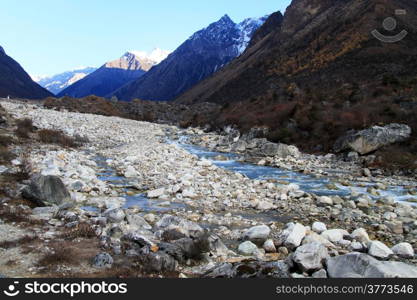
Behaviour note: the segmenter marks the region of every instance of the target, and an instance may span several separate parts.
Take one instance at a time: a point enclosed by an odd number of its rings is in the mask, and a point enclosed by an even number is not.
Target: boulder
[[[321,222],[314,222],[312,226],[312,230],[317,233],[320,234],[323,232],[327,230],[326,224],[325,224]]]
[[[346,230],[338,229],[330,229],[332,230],[327,230],[322,233],[321,236],[325,238],[329,241],[333,243],[337,243],[343,240],[344,238],[344,236],[349,236],[349,234]]]
[[[295,224],[291,223],[287,225],[287,227],[282,234],[285,239],[284,244],[287,248],[292,249],[296,248],[301,245],[301,243],[307,232],[307,229],[302,225],[298,223]]]
[[[330,197],[324,196],[320,197],[318,197],[317,200],[317,205],[320,206],[331,206],[333,205],[333,201]]]
[[[293,260],[298,267],[299,267],[302,272],[312,272],[317,271],[323,268],[323,262],[327,259],[329,255],[326,247],[320,243],[314,242],[312,243],[306,244],[298,248],[297,249],[293,257]]]
[[[269,262],[255,261],[250,262],[246,262],[231,264],[233,263],[222,263],[216,266],[208,271],[201,276],[204,278],[270,278],[290,278],[289,266],[283,261]]]
[[[136,214],[134,215],[127,215],[127,220],[130,226],[138,229],[142,229],[151,230],[152,228],[152,226],[141,216]]]
[[[300,152],[297,147],[293,146],[291,146],[279,143],[279,144],[269,142],[265,142],[267,143],[263,144],[260,150],[261,154],[265,156],[272,157],[276,157],[276,156],[281,158],[294,157],[298,157],[300,156]]]
[[[242,255],[247,256],[252,256],[256,255],[259,251],[257,246],[253,243],[251,241],[248,241],[241,243],[238,248],[238,252]]]
[[[176,231],[180,234],[182,234],[187,237],[196,237],[201,235],[205,231],[199,225],[195,223],[181,218],[176,216],[169,215],[167,214],[162,217],[155,225],[156,228],[162,231],[168,230],[172,231],[172,230]]]
[[[266,253],[276,253],[277,251],[277,250],[274,243],[272,239],[269,239],[268,241],[267,239],[263,245],[263,249],[264,249]]]
[[[365,229],[361,228],[357,229],[350,235],[352,239],[356,240],[357,241],[365,244],[370,242],[370,239],[368,234]]]
[[[71,196],[69,192],[59,177],[53,176],[49,176],[37,175],[33,177],[29,185],[25,187],[22,191],[22,196],[27,199],[32,201],[39,206],[47,206],[60,205],[66,202],[72,202]]]
[[[106,217],[108,221],[116,223],[118,223],[122,222],[125,218],[126,216],[123,210],[118,208],[114,209],[110,209],[104,212],[104,216]]]
[[[376,258],[381,259],[387,259],[391,257],[394,254],[393,251],[384,244],[381,242],[377,241],[373,241],[369,243],[368,248],[369,246],[368,253],[368,254]]]
[[[410,138],[412,131],[409,126],[402,124],[397,124],[393,123],[384,127],[379,126],[375,126],[371,128],[357,132],[352,131],[337,140],[334,146],[334,150],[337,152],[341,152],[347,150],[352,150],[361,154],[361,155],[365,155],[391,144],[404,141]]]
[[[152,190],[147,192],[147,197],[150,198],[158,198],[165,194],[165,188],[159,188],[161,189]]]
[[[255,226],[247,230],[243,235],[243,240],[248,240],[256,244],[261,245],[267,240],[270,234],[271,230],[268,226],[264,225],[259,225],[261,226]]]
[[[351,253],[346,255],[328,258],[326,262],[328,275],[331,278],[417,278],[417,267],[400,262],[390,262],[380,261],[366,254],[358,253]]]
[[[411,244],[407,243],[401,243],[396,245],[390,250],[392,250],[394,254],[398,255],[399,257],[406,258],[414,258],[415,253],[413,248]]]

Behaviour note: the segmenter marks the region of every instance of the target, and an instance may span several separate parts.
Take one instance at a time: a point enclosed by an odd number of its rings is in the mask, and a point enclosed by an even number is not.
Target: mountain
[[[416,1],[398,0],[390,1],[372,0],[293,0],[281,22],[277,22],[272,31],[250,47],[244,54],[210,78],[196,86],[177,99],[181,102],[205,101],[221,103],[235,102],[264,97],[269,98],[273,96],[284,98],[291,84],[298,94],[311,90],[317,90],[320,86],[320,92],[335,90],[343,84],[371,83],[380,80],[383,74],[396,75],[406,72],[414,72],[413,67],[415,63],[411,57],[417,51],[415,42],[417,37],[411,33],[416,31],[417,19],[413,20],[417,5]],[[371,35],[372,29],[379,29],[385,35],[397,34],[402,28],[410,34],[404,40],[394,44],[381,42]],[[382,29],[383,19],[394,15],[399,23],[395,33]],[[394,14],[397,8],[405,8],[408,14],[404,16]],[[266,25],[272,20],[267,20]]]
[[[51,92],[56,95],[71,85],[87,76],[88,75],[97,70],[97,68],[89,67],[84,68],[79,68],[71,71],[67,71],[50,77],[43,77],[33,78],[37,83]]]
[[[263,31],[244,53],[229,64],[176,99],[177,103],[215,102],[224,108],[214,121],[219,126],[232,123],[244,131],[254,127],[268,127],[273,134],[272,139],[296,144],[312,150],[327,149],[336,138],[351,129],[359,130],[374,124],[394,122],[407,123],[413,128],[413,132],[417,132],[417,124],[413,119],[412,113],[417,107],[417,59],[417,0],[293,0],[281,21],[272,22],[273,15],[258,32]],[[374,36],[375,30],[387,37],[399,36],[398,42],[385,42]],[[265,28],[272,23],[276,25]]]
[[[47,90],[43,88],[33,81],[30,77],[25,71],[17,62],[7,55],[3,48],[0,45],[0,97],[7,97],[7,96],[20,98],[37,99],[42,99],[52,95]]]
[[[159,49],[157,49],[149,54],[142,52],[131,51],[126,53],[119,59],[109,62],[105,64],[94,72],[83,78],[62,91],[58,95],[59,97],[66,96],[77,98],[81,98],[90,95],[102,96],[103,97],[114,92],[116,90],[129,82],[142,76],[167,55],[167,52]]]
[[[253,34],[263,23],[267,17],[256,19],[247,19],[238,24],[234,23],[229,16],[225,15],[218,21],[195,33],[163,61],[142,77],[124,86],[114,93],[119,99],[130,100],[137,98],[148,100],[165,101],[173,100],[179,95],[200,81],[204,79],[223,67],[236,57],[242,54],[246,48]]]

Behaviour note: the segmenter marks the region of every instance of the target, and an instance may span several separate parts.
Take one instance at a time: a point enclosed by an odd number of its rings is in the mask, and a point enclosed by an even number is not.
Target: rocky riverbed
[[[24,156],[15,160],[9,171],[23,163],[29,165],[32,178],[20,186],[14,195],[24,197],[44,206],[35,208],[22,207],[29,216],[48,222],[47,231],[42,233],[42,241],[55,239],[62,229],[78,228],[82,223],[92,227],[99,246],[95,254],[90,250],[90,263],[81,267],[66,266],[66,270],[73,268],[77,272],[92,273],[101,268],[109,268],[123,261],[131,268],[141,268],[149,274],[175,272],[181,277],[350,277],[417,277],[416,261],[414,252],[417,247],[417,210],[412,205],[380,194],[390,186],[402,186],[407,195],[413,196],[416,185],[414,178],[381,176],[376,171],[369,173],[356,163],[338,161],[334,156],[315,157],[300,153],[296,147],[262,146],[262,152],[275,155],[253,156],[244,159],[260,165],[268,165],[322,177],[331,174],[345,187],[358,178],[365,183],[372,183],[372,188],[365,185],[368,195],[355,194],[322,196],[306,191],[286,178],[253,179],[241,173],[216,165],[213,160],[190,153],[176,139],[186,135],[191,137],[191,142],[217,151],[234,152],[213,142],[220,137],[206,134],[196,129],[183,131],[176,127],[102,116],[48,110],[36,105],[0,101],[1,105],[16,119],[30,118],[38,129],[61,130],[69,136],[79,136],[89,141],[82,148],[72,149],[48,145],[34,147]],[[36,273],[40,267],[32,266],[30,271]],[[11,270],[0,265],[0,270]],[[20,276],[31,275],[20,272]],[[257,150],[257,145],[250,149]]]

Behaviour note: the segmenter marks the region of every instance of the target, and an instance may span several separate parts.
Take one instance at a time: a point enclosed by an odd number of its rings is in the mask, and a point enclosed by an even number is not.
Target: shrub
[[[27,118],[25,119],[19,120],[15,123],[17,124],[16,135],[22,138],[29,138],[29,133],[30,133],[34,131],[34,128],[32,120]]]
[[[71,147],[73,148],[81,146],[84,144],[89,142],[88,138],[82,137],[79,135],[77,135],[73,138],[68,136],[64,133],[60,131],[48,129],[43,129],[38,132],[38,134],[39,138],[42,143],[52,144],[56,144],[65,147]]]
[[[0,146],[0,163],[7,163],[14,159],[16,157],[15,154],[14,154],[7,149],[9,148],[2,146]]]
[[[6,147],[10,145],[13,141],[12,137],[4,135],[1,135],[0,138],[0,146],[2,146]]]

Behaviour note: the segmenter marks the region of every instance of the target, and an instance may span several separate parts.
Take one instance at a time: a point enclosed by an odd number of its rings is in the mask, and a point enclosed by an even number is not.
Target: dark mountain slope
[[[42,99],[51,96],[52,94],[33,81],[30,77],[25,71],[17,62],[7,55],[2,47],[0,47],[0,97],[5,97],[10,96],[11,98],[15,98]]]
[[[148,100],[165,101],[173,100],[180,94],[218,70],[242,53],[246,48],[253,34],[263,23],[266,18],[254,19],[246,19],[241,24],[236,24],[226,15],[216,22],[210,25],[206,28],[195,33],[165,60],[157,66],[153,68],[144,76],[118,90],[114,95],[123,100],[131,100],[136,98]]]

